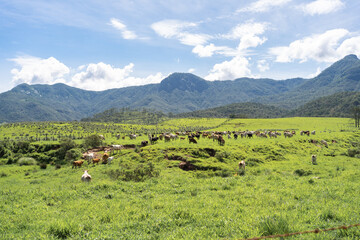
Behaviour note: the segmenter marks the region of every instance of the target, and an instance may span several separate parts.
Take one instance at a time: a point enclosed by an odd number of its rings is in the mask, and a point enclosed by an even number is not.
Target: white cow
[[[92,178],[91,177],[88,173],[88,170],[85,170],[83,176],[82,174],[81,180],[84,182],[90,182]]]

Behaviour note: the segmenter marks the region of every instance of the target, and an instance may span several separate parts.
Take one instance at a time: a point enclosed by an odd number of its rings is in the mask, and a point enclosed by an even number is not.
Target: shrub
[[[65,156],[65,160],[71,162],[75,161],[81,157],[82,155],[81,149],[75,148],[73,149],[71,149],[66,152]]]
[[[86,147],[91,147],[93,148],[101,146],[102,142],[101,136],[93,134],[95,135],[91,135],[85,138],[83,144]]]
[[[61,168],[61,165],[60,164],[56,164],[55,166],[55,170],[57,170]]]
[[[294,174],[300,176],[300,177],[303,176],[307,176],[312,174],[312,171],[310,170],[306,171],[302,169],[298,169],[294,171]]]
[[[348,149],[348,156],[353,157],[357,157],[355,156],[360,154],[360,149],[358,148],[352,148]]]
[[[36,165],[37,163],[35,159],[30,157],[21,157],[17,162],[20,166],[25,165]]]
[[[291,232],[291,230],[289,224],[286,219],[282,218],[284,217],[273,216],[271,217],[267,217],[261,220],[259,224],[259,229],[261,233],[262,236],[266,236],[278,234],[282,234]]]
[[[40,169],[46,169],[47,168],[47,164],[46,163],[42,163],[38,166],[40,166]]]
[[[251,166],[256,166],[260,163],[263,163],[263,161],[259,159],[255,158],[249,158],[244,162],[246,162],[246,166],[253,167]]]
[[[159,176],[159,171],[155,169],[154,165],[150,162],[146,164],[131,165],[127,165],[123,164],[120,169],[112,170],[108,171],[107,174],[112,178],[116,180],[119,179],[126,181],[131,181],[140,182],[150,178]]]

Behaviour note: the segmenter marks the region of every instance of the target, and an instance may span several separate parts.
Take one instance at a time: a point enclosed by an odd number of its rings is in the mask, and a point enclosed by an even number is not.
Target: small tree
[[[353,109],[355,123],[355,127],[359,128],[360,126],[360,107],[358,106]]]
[[[65,159],[65,156],[68,150],[69,150],[76,147],[77,146],[75,142],[72,139],[68,138],[63,138],[65,139],[60,140],[60,147],[57,151],[57,156],[59,160],[61,160]]]
[[[66,152],[65,156],[65,160],[70,162],[75,161],[81,157],[82,155],[82,153],[80,149],[74,148],[75,149],[71,149]]]
[[[84,146],[87,147],[92,147],[92,148],[101,146],[102,142],[102,140],[100,136],[94,134],[89,136],[84,139]]]

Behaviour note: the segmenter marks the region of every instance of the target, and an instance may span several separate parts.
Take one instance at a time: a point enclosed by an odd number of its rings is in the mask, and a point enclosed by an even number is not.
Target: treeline
[[[111,122],[115,123],[134,124],[153,125],[165,120],[169,118],[167,115],[159,111],[144,109],[139,110],[127,108],[122,108],[118,109],[112,108],[97,114],[91,117],[81,119],[81,121],[86,122]]]
[[[75,160],[81,159],[82,154],[86,149],[101,146],[103,142],[99,135],[91,135],[83,139],[82,143],[78,144],[73,140],[69,138],[63,138],[57,143],[36,144],[36,143],[28,141],[20,141],[8,140],[0,141],[0,160],[6,164],[10,164],[17,163],[20,165],[49,164],[61,164],[70,163]]]

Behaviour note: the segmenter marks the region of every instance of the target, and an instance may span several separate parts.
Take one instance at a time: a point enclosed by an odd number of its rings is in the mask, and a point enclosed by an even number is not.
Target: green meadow
[[[3,144],[0,153],[0,239],[239,239],[335,227],[360,223],[360,130],[353,128],[353,120],[342,118],[229,119],[205,119],[173,119],[157,125],[132,125],[107,123],[53,122],[4,124],[0,126],[0,140]],[[81,168],[72,168],[71,162],[57,158],[63,138],[71,139],[82,152],[88,150],[82,145],[87,136],[104,135],[103,146],[116,144],[127,145],[135,143],[136,147],[112,152],[114,159],[110,165],[84,163]],[[140,147],[140,143],[148,139],[147,133],[186,131],[277,131],[283,134],[275,138],[263,138],[259,137],[230,139],[225,136],[225,145],[221,146],[214,140],[201,136],[197,144],[179,139],[168,142],[161,140],[152,145]],[[360,239],[360,226],[348,229],[292,236],[286,239]],[[83,183],[80,178],[86,168],[93,179],[90,183]],[[185,171],[179,168],[179,164],[185,161],[193,165],[195,170]],[[296,131],[292,138],[284,138],[283,130]],[[243,160],[247,163],[245,172],[239,170],[238,163]],[[300,135],[301,130],[315,131],[315,135]],[[129,132],[142,135],[133,140],[128,137]],[[317,165],[312,165],[311,158],[313,154],[317,155]],[[24,164],[24,158],[32,158],[32,162]],[[22,152],[19,146],[25,146],[27,150]],[[329,146],[322,144],[320,140],[325,140]]]

